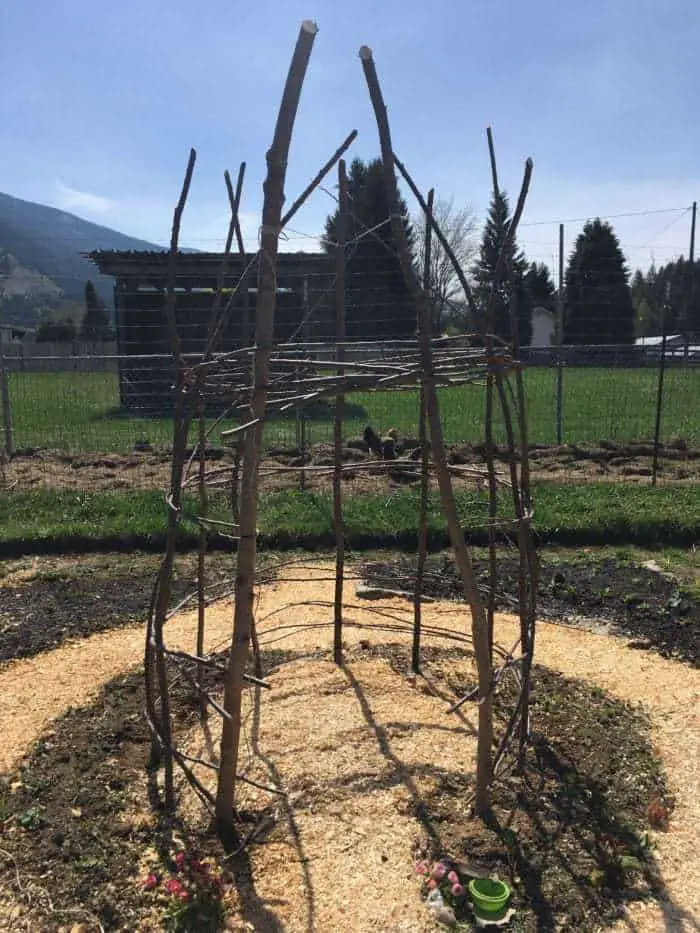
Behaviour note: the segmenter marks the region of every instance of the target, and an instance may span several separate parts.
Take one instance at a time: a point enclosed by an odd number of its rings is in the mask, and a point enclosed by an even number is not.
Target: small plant
[[[455,865],[449,859],[444,859],[431,864],[425,861],[416,862],[416,873],[421,876],[422,886],[422,893],[426,900],[427,905],[433,912],[437,920],[448,925],[453,925],[459,918],[464,916],[467,897],[466,887]]]
[[[188,933],[196,931],[203,933],[215,933],[221,929],[224,920],[223,895],[223,883],[220,875],[211,869],[210,865],[181,850],[174,858],[175,868],[168,879],[162,878],[156,873],[149,874],[143,883],[144,890],[154,892],[166,900],[166,909],[163,928],[172,933]]]
[[[21,813],[17,817],[17,821],[22,828],[31,832],[41,829],[46,823],[43,814],[45,808],[41,806],[34,806]]]
[[[4,780],[0,778],[0,833],[2,830],[2,824],[9,820],[11,816],[10,795],[11,791],[8,783]]]
[[[627,883],[631,874],[645,871],[645,854],[650,848],[649,837],[645,834],[635,845],[607,834],[599,839],[602,857],[599,867],[592,872],[589,881],[592,887],[601,887],[606,886],[614,890],[623,888]]]

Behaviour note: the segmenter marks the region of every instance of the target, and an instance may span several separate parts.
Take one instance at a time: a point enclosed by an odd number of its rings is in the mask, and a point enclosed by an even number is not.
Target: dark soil
[[[607,695],[604,691],[537,666],[533,672],[532,741],[523,775],[512,775],[494,785],[492,813],[485,823],[472,819],[459,802],[473,790],[471,779],[461,774],[446,775],[437,789],[419,807],[426,831],[417,848],[419,857],[451,858],[466,875],[487,876],[496,873],[513,887],[516,914],[508,929],[529,932],[569,929],[584,932],[599,929],[621,915],[625,902],[661,894],[661,884],[649,844],[647,806],[659,797],[670,810],[673,803],[666,795],[660,767],[652,752],[648,721],[640,711]],[[427,671],[462,694],[476,684],[452,683],[445,675],[446,652],[437,651],[425,658]],[[515,684],[509,679],[497,693],[496,715],[504,724],[516,698]]]
[[[18,452],[6,467],[6,482],[20,491],[40,486],[100,490],[168,488],[171,453],[166,447],[126,453],[69,455],[50,449],[29,449]],[[652,471],[653,445],[650,441],[623,443],[602,440],[598,446],[561,445],[532,445],[530,452],[532,478],[553,480],[649,482]],[[295,472],[266,474],[265,467],[292,467],[307,464],[330,467],[333,463],[333,449],[330,443],[311,444],[302,457],[299,448],[283,447],[270,449],[262,459],[261,491],[298,487],[299,479]],[[659,475],[664,480],[674,482],[697,482],[700,478],[700,449],[679,441],[659,445]],[[450,463],[484,465],[484,446],[477,444],[453,444],[447,449]],[[386,487],[386,473],[381,469],[375,477],[361,471],[345,473],[343,478],[359,491],[369,492]],[[343,454],[345,464],[365,460],[368,455],[362,448],[362,440],[349,438]],[[231,450],[213,448],[207,452],[208,466],[216,467],[231,461]],[[323,477],[307,476],[307,488],[330,489],[331,478],[329,474]],[[501,447],[496,449],[496,459],[503,466],[508,460],[507,448]],[[398,446],[399,456],[411,456],[411,447]]]
[[[70,638],[86,636],[146,619],[158,562],[152,555],[130,556],[114,555],[106,561],[102,558],[48,562],[49,568],[38,572],[25,582],[14,583],[11,576],[0,583],[0,662],[14,658],[27,657],[56,647]],[[192,591],[195,577],[196,555],[183,555],[177,560],[173,586],[172,604],[176,604]],[[208,583],[224,583],[232,579],[233,558],[230,554],[214,553],[207,558]]]
[[[16,882],[19,876],[26,899],[40,908],[32,913],[29,927],[33,931],[56,931],[79,920],[100,923],[105,930],[133,933],[137,920],[153,907],[153,897],[144,892],[137,874],[144,849],[153,847],[161,854],[164,868],[172,869],[172,853],[182,845],[172,838],[176,832],[188,852],[219,858],[226,854],[207,823],[191,828],[163,813],[156,773],[147,770],[150,747],[149,733],[142,716],[144,702],[142,674],[132,673],[109,681],[95,705],[69,711],[56,721],[13,776],[0,781],[0,887],[12,889],[20,901],[24,900]],[[173,716],[186,729],[197,717],[197,700],[181,681],[171,693]],[[264,664],[268,673],[291,658],[289,651],[267,651]],[[240,813],[242,830],[250,819],[259,823],[266,813]],[[144,818],[134,821],[126,817],[135,804],[144,811]],[[55,909],[48,911],[41,890],[48,892]],[[219,674],[206,677],[210,689]]]
[[[604,631],[633,639],[632,645],[641,649],[653,649],[664,656],[700,666],[700,601],[670,576],[630,562],[609,558],[598,560],[587,557],[569,561],[547,558],[541,562],[541,582],[538,598],[538,616],[574,626]],[[365,563],[361,572],[369,585],[412,591],[415,584],[416,558],[400,557],[392,560]],[[444,599],[462,599],[461,581],[452,557],[444,554],[428,557],[423,589],[424,595]],[[499,559],[497,608],[503,611],[517,611],[518,587],[518,562],[516,558]],[[486,560],[475,560],[475,570],[483,592],[487,592],[488,572]]]
[[[650,745],[648,724],[641,713],[590,686],[536,668],[533,704],[534,741],[523,777],[509,778],[495,788],[493,814],[487,827],[472,818],[463,802],[472,789],[469,778],[459,772],[441,772],[438,789],[414,802],[416,815],[426,831],[419,843],[420,855],[452,858],[472,873],[497,871],[514,886],[517,915],[512,929],[530,932],[569,929],[592,933],[619,915],[625,901],[658,894],[653,853],[647,844],[645,814],[650,799],[665,795],[664,781]],[[133,674],[111,681],[95,705],[71,711],[54,723],[14,777],[14,790],[0,786],[1,884],[22,901],[18,880],[31,907],[24,918],[33,931],[55,931],[78,920],[98,920],[106,931],[132,931],[154,902],[139,884],[138,863],[144,848],[155,847],[166,866],[174,848],[173,831],[178,832],[188,850],[220,858],[225,854],[208,826],[190,827],[167,820],[158,808],[143,820],[129,820],[126,815],[132,801],[149,793],[157,805],[156,776],[145,777],[148,737],[140,713],[143,698],[140,676]],[[249,862],[244,852],[230,862],[230,882],[236,885],[255,930],[279,930],[271,914],[265,926],[265,906],[257,901]],[[450,681],[451,662],[469,656],[463,649],[429,649],[423,663],[432,680],[458,693],[471,685]],[[406,646],[386,645],[349,651],[348,662],[369,656],[384,658],[403,676],[410,664]],[[353,788],[345,782],[341,788],[319,787],[302,795],[294,806],[322,809],[333,789],[352,797]],[[185,724],[196,715],[193,697],[181,686],[173,695],[175,716]],[[497,708],[501,723],[513,701],[513,687],[504,678]],[[264,812],[241,814],[243,832],[250,820],[257,826],[274,825],[275,816]],[[266,652],[265,667],[267,671],[297,656],[291,652]],[[388,776],[393,781],[411,779],[402,772]],[[50,895],[55,909],[49,910],[42,889]],[[273,834],[289,831],[279,824]]]

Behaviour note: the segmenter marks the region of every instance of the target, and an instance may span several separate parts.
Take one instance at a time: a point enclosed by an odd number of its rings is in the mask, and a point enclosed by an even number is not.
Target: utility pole
[[[693,315],[695,296],[695,271],[693,267],[695,256],[695,240],[697,205],[697,200],[692,203],[691,216],[690,240],[689,249],[689,261],[687,269],[687,287],[684,291],[685,326],[684,331],[684,361],[687,361],[691,339],[690,325]]]
[[[557,335],[557,343],[561,346],[564,341],[564,224],[559,224],[559,231],[558,266],[558,282],[557,305],[557,323],[556,327]]]
[[[558,282],[556,335],[558,347],[562,347],[564,340],[564,224],[559,224]],[[556,364],[556,432],[557,444],[561,446],[563,439],[563,363],[560,357]]]

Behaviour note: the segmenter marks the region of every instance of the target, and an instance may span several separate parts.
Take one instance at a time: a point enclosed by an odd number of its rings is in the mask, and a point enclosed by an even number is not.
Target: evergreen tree
[[[533,307],[540,307],[553,311],[556,304],[556,289],[548,266],[544,263],[532,262],[528,268],[523,281],[530,298]]]
[[[518,249],[517,242],[513,242],[509,248],[499,287],[495,297],[491,330],[495,335],[508,342],[512,341],[511,310],[511,297],[515,299],[518,318],[518,339],[521,346],[529,345],[532,337],[532,303],[530,294],[525,285],[524,278],[527,265],[524,255]],[[499,257],[505,244],[511,220],[508,199],[505,192],[501,191],[492,200],[482,238],[478,259],[473,268],[473,275],[475,282],[475,296],[483,315],[487,312],[491,298],[492,286]]]
[[[628,280],[628,269],[618,240],[611,225],[598,219],[587,222],[578,237],[566,271],[566,301],[564,325],[564,342],[572,344],[632,344],[635,336],[635,312]]]
[[[652,265],[645,275],[640,269],[636,270],[631,282],[631,293],[635,314],[635,337],[653,336],[658,323],[656,309],[651,296],[654,289],[653,284],[657,275],[656,267]]]
[[[667,288],[669,296],[666,327],[668,333],[679,333],[685,336],[692,342],[700,337],[700,260],[693,263],[682,257],[658,268],[653,266],[644,274],[639,270],[635,273],[632,284],[632,295],[637,317],[638,334],[644,336],[661,335]]]
[[[403,277],[389,220],[393,207],[388,201],[385,188],[382,162],[378,158],[368,163],[356,158],[351,164],[348,175],[348,186],[350,215],[347,226],[348,241],[358,240],[348,246],[346,270],[346,329],[348,337],[376,338],[380,337],[403,338],[412,336],[416,329],[416,313]],[[326,219],[324,247],[331,253],[334,249],[338,219],[337,211]],[[399,195],[398,208],[404,219],[404,226],[412,250],[415,239],[404,200]]]
[[[71,343],[77,338],[77,330],[75,325],[71,318],[55,320],[45,317],[39,324],[37,328],[36,337],[37,342]]]
[[[80,335],[83,340],[96,342],[110,339],[111,331],[109,313],[104,303],[97,293],[93,281],[87,281],[85,287],[85,311],[81,327]]]

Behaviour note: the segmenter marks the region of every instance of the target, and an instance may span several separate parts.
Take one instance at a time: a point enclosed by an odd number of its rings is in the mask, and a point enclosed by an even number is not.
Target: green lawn
[[[689,546],[700,538],[700,486],[653,487],[627,484],[576,484],[540,482],[533,487],[534,527],[540,541],[570,545],[621,544]],[[0,557],[23,553],[132,548],[161,549],[167,511],[161,492],[141,490],[115,493],[40,489],[29,492],[0,493]],[[307,547],[312,549],[333,546],[332,501],[328,495],[283,491],[261,497],[259,519],[261,548]],[[416,547],[419,508],[416,490],[404,490],[394,495],[347,497],[343,507],[347,543],[351,548]],[[488,513],[487,497],[476,490],[457,493],[458,513],[471,544],[483,544],[486,539],[484,526]],[[445,547],[448,543],[438,496],[431,496],[428,519],[431,548]],[[193,547],[197,542],[196,501],[187,499],[180,531],[182,546]],[[223,499],[213,498],[210,517],[228,518],[227,507]],[[505,494],[499,511],[505,518],[513,513],[509,498]]]
[[[117,376],[111,374],[87,373],[31,374],[16,373],[9,376],[16,447],[48,447],[70,452],[127,452],[137,440],[146,439],[157,445],[170,443],[172,429],[167,419],[128,417],[119,411]],[[650,369],[613,369],[571,368],[564,371],[564,441],[585,444],[605,439],[616,440],[649,439],[653,434],[658,373]],[[381,431],[395,426],[400,432],[415,433],[417,424],[417,392],[355,393],[347,399],[346,437],[358,434],[368,422]],[[667,370],[662,426],[662,437],[680,436],[692,443],[700,443],[700,367]],[[483,438],[483,391],[476,387],[461,387],[440,392],[446,441],[452,443]],[[538,368],[526,372],[530,439],[534,443],[555,443],[555,370]],[[332,435],[332,406],[319,403],[307,413],[307,435],[310,442],[329,441]],[[267,444],[294,444],[297,428],[294,418],[272,422],[267,429]]]

